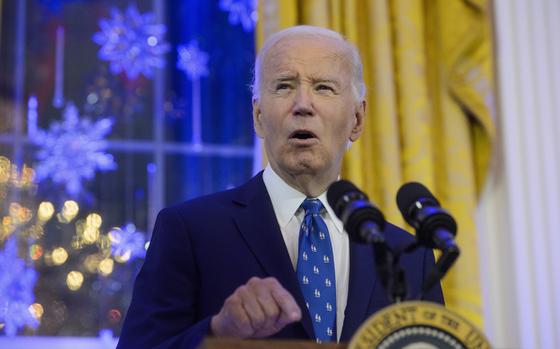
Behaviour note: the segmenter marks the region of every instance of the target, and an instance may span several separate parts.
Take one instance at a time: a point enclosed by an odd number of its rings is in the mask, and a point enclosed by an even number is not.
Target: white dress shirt
[[[265,169],[263,175],[263,180],[271,200],[276,217],[293,266],[295,272],[297,266],[299,235],[300,227],[304,217],[304,210],[299,207],[307,196],[290,186],[268,165]],[[349,275],[349,239],[343,228],[343,223],[338,219],[329,205],[326,198],[326,191],[316,198],[321,201],[326,210],[322,215],[328,229],[332,245],[336,280],[337,336],[340,340],[344,318],[344,314],[347,302]]]

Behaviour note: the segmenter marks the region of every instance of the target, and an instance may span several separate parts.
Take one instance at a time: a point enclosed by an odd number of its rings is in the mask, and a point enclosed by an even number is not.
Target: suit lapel
[[[314,333],[312,323],[306,308],[303,296],[279,227],[274,212],[271,201],[263,181],[262,172],[240,189],[239,194],[234,202],[243,207],[234,217],[237,226],[248,246],[267,274],[276,278],[290,294],[292,294],[302,310],[302,318],[301,322],[309,338],[314,338]]]
[[[345,318],[340,339],[341,342],[349,341],[359,327],[366,318],[368,308],[373,292],[374,288],[377,284],[377,274],[375,270],[375,263],[371,245],[363,245],[350,241],[350,267],[349,284],[347,305],[345,311]]]

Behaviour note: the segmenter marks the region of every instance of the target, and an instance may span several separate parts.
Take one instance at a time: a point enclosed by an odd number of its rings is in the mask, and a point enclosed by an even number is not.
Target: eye
[[[316,85],[315,89],[320,92],[330,92],[334,93],[335,91],[335,90],[332,86],[325,84],[320,84]]]
[[[291,85],[288,83],[278,83],[275,88],[276,92],[277,91],[287,90],[291,88]]]

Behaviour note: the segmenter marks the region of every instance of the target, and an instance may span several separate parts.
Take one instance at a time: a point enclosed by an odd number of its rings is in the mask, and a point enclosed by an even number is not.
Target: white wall
[[[560,0],[495,0],[493,4],[496,33],[497,86],[499,98],[497,159],[480,208],[479,225],[481,248],[481,267],[486,331],[492,343],[498,348],[560,348]]]

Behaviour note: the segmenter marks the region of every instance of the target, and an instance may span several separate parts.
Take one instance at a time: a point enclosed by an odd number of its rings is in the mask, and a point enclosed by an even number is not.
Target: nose
[[[313,104],[313,100],[312,95],[307,87],[301,86],[296,90],[292,114],[298,116],[312,116],[315,114]]]

